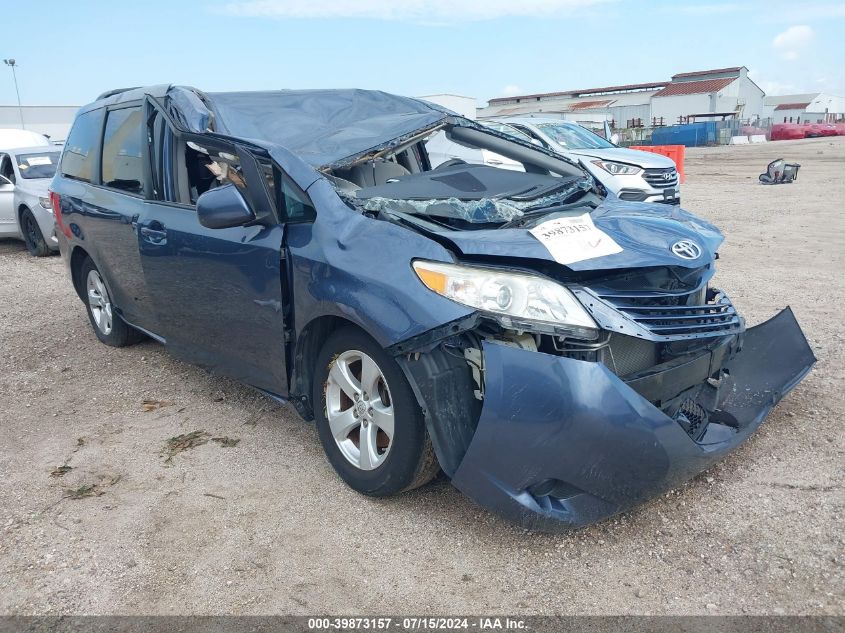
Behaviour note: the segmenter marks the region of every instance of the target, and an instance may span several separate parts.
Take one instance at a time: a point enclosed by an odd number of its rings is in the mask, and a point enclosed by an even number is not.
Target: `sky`
[[[687,2],[659,0],[160,0],[129,1],[43,0],[5,2],[0,27],[0,59],[15,58],[21,99],[24,105],[83,105],[112,88],[163,83],[191,85],[206,91],[288,88],[372,88],[412,96],[447,92],[475,97],[480,105],[499,96],[668,80],[673,73],[745,65],[754,81],[770,95],[821,91],[845,97],[845,2],[768,0]],[[0,106],[17,103],[11,69],[0,64]]]

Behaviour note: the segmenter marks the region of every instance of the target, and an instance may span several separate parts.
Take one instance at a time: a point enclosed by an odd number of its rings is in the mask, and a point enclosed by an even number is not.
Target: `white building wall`
[[[773,113],[772,118],[772,123],[785,123],[783,122],[802,123],[807,121],[815,123],[817,117],[813,115],[808,116],[807,112],[802,109],[791,109],[789,110],[778,110]]]
[[[78,106],[23,106],[24,129],[47,135],[54,141],[65,140],[75,117]],[[21,128],[18,105],[1,105],[0,110],[0,128]]]
[[[692,94],[690,95],[679,95],[660,97],[656,97],[652,99],[651,108],[652,116],[656,118],[663,117],[665,125],[671,125],[678,124],[678,116],[687,116],[691,114],[711,112],[711,99],[709,94]]]
[[[647,126],[651,124],[651,106],[649,103],[641,105],[610,106],[609,110],[612,117],[615,122],[617,127],[621,128],[626,126],[629,120],[636,119],[642,119],[643,125]]]
[[[765,93],[755,84],[743,76],[739,81],[733,83],[738,84],[737,96],[740,100],[744,100],[744,104],[740,111],[740,118],[745,119],[750,119],[763,118],[765,109],[764,104]]]
[[[824,93],[820,93],[807,107],[807,112],[820,115],[811,120],[815,123],[818,118],[825,120],[824,114],[827,113],[827,120],[830,121],[845,118],[845,98]]]
[[[467,118],[472,119],[476,119],[476,99],[472,97],[450,94],[435,94],[416,97],[419,99],[424,100],[449,109]]]

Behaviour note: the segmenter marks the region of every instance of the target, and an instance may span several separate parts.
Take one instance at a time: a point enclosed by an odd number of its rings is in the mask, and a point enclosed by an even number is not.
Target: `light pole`
[[[18,86],[16,76],[16,60],[12,58],[8,59],[3,59],[4,63],[11,68],[13,74],[13,78],[15,86],[20,119],[21,124],[21,128],[24,129],[24,121],[23,114]]]

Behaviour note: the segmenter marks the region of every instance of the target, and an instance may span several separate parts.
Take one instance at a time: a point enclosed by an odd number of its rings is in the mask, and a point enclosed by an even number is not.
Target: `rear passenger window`
[[[142,155],[143,136],[142,131],[142,110],[139,106],[108,111],[103,141],[101,174],[103,185],[133,193],[144,194],[144,173]]]
[[[93,175],[94,156],[102,127],[103,109],[98,109],[81,114],[77,117],[66,142],[64,151],[61,161],[61,173],[66,177],[86,182],[91,182]]]

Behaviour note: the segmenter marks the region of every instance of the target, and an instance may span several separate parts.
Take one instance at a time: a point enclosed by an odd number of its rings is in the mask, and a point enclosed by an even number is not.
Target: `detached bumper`
[[[805,376],[816,360],[792,312],[788,308],[770,320],[746,331],[743,350],[726,365],[734,385],[722,398],[702,439],[696,443],[676,421],[668,417],[599,363],[584,362],[485,342],[485,398],[478,426],[467,451],[451,480],[455,486],[482,506],[532,529],[555,530],[580,527],[611,516],[693,477],[740,445],[761,423],[777,402]]]

